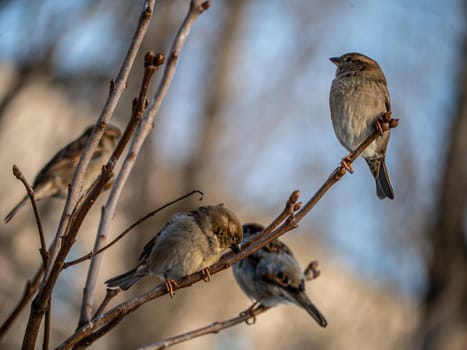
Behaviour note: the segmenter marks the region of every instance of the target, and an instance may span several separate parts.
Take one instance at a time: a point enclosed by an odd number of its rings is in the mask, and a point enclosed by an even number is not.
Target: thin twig
[[[217,321],[207,326],[185,333],[172,337],[160,340],[154,343],[139,348],[139,350],[156,350],[165,349],[171,346],[208,334],[215,334],[222,330],[256,318],[256,316],[270,309],[269,308],[260,304],[259,306],[250,310],[250,308],[242,312],[238,316],[222,321]]]
[[[91,158],[103,134],[106,124],[110,120],[120,98],[127,85],[129,74],[138,51],[149,25],[154,10],[155,0],[146,0],[139,22],[128,51],[117,77],[111,84],[108,98],[87,146],[81,157],[73,178],[57,232],[49,252],[50,256],[44,283],[42,283],[38,293],[32,304],[23,340],[22,350],[32,350],[35,346],[41,321],[47,309],[47,305],[50,301],[52,292],[58,277],[62,269],[63,262],[75,241],[82,218],[78,225],[71,225],[72,214],[75,210],[75,205],[80,195],[84,174]],[[66,247],[61,249],[62,243],[66,243]],[[74,228],[74,232],[69,231]]]
[[[97,318],[90,321],[74,332],[75,333],[59,345],[56,349],[69,349],[78,343],[89,337],[93,337],[93,330],[101,334],[103,327],[108,332],[128,314],[134,311],[147,302],[167,294],[167,290],[163,282],[156,287],[125,302],[115,307],[104,313]],[[249,253],[261,248],[250,245],[237,254],[227,254],[217,263],[210,267],[211,275],[215,274],[222,270],[226,269]],[[176,281],[176,289],[186,288],[203,279],[203,272],[198,272],[180,279]],[[298,198],[296,190],[291,195],[283,211],[278,217],[286,217],[290,211],[295,205],[295,200]],[[296,226],[287,221],[288,226],[282,225],[271,233],[272,235],[278,231],[282,233],[292,229]]]
[[[341,179],[345,175],[346,171],[344,166],[341,165],[334,170],[334,171],[323,185],[316,193],[303,207],[296,215],[296,220],[298,221],[302,219],[316,204],[327,191],[331,187]],[[379,133],[375,126],[375,131],[354,151],[349,153],[346,158],[348,164],[351,165],[370,144],[380,136]],[[384,131],[394,128],[398,126],[398,119],[391,119],[389,114],[387,118],[381,125]]]
[[[174,200],[169,202],[145,215],[132,224],[121,233],[113,240],[107,244],[96,251],[92,251],[81,257],[71,261],[65,262],[63,268],[65,269],[85,261],[101,253],[106,250],[112,246],[120,240],[133,229],[140,224],[162,210],[196,193],[197,193],[201,196],[199,200],[202,200],[204,193],[198,190],[194,190]]]
[[[314,204],[306,211],[300,210],[301,203],[298,201],[299,191],[294,191],[289,197],[285,207],[275,220],[262,232],[256,235],[254,241],[253,239],[246,243],[238,254],[230,253],[225,254],[218,262],[210,267],[211,276],[231,266],[242,259],[258,250],[287,232],[297,227],[298,223],[312,208]],[[122,319],[128,314],[137,309],[145,303],[167,294],[164,282],[154,288],[146,292],[136,296],[130,300],[118,305],[104,313],[97,318],[90,321],[79,329],[71,336],[56,348],[59,349],[68,349],[82,340],[92,335],[97,329],[106,327],[106,332],[114,328],[108,326],[110,323],[117,324],[116,320]],[[345,175],[345,171],[337,168],[340,172],[336,181],[335,170],[331,175],[310,200],[307,204],[312,202],[314,198],[320,199],[332,185]],[[195,283],[203,280],[203,272],[198,272],[175,281],[174,290],[188,287]],[[357,158],[366,147],[377,137],[377,130],[375,133],[369,136],[355,152],[351,152],[348,156],[350,163]],[[397,126],[397,120],[392,120],[385,123],[386,129]],[[278,227],[271,232],[267,232],[273,227]]]
[[[14,176],[22,182],[26,189],[32,205],[35,218],[39,235],[40,241],[40,248],[39,250],[42,258],[44,271],[48,263],[49,253],[48,253],[45,240],[41,221],[33,189],[31,187],[19,168],[15,165],[13,165],[13,172]]]
[[[163,75],[157,90],[153,101],[144,116],[136,132],[132,143],[118,175],[115,181],[112,191],[109,196],[108,203],[109,210],[104,215],[101,220],[99,232],[108,232],[111,220],[115,211],[116,206],[119,195],[131,172],[144,141],[152,128],[154,119],[158,111],[172,81],[182,48],[195,21],[202,12],[207,8],[209,3],[198,0],[193,0],[190,4],[190,9],[176,36],[170,51]],[[86,303],[86,312],[81,314],[80,321],[88,321],[92,313],[90,300],[89,297]]]
[[[149,345],[144,346],[139,350],[154,350],[165,349],[171,346],[208,334],[217,333],[220,331],[244,322],[248,325],[253,325],[256,321],[256,316],[270,309],[260,304],[256,307],[257,302],[246,310],[240,313],[239,316],[223,321],[215,322],[207,326],[158,341]],[[315,260],[310,262],[304,272],[306,282],[315,279],[319,276],[318,261]],[[253,322],[249,322],[251,318]]]
[[[23,294],[21,299],[8,317],[5,321],[0,328],[0,339],[2,339],[5,334],[16,319],[20,313],[29,302],[35,293],[39,288],[40,284],[43,274],[43,267],[42,264],[32,279],[27,281],[24,288]]]
[[[108,163],[103,167],[101,175],[98,179],[96,184],[89,195],[80,206],[78,210],[86,212],[86,207],[90,207],[93,203],[94,191],[102,191],[106,182],[110,177],[117,161],[126,147],[135,130],[139,124],[144,113],[148,106],[148,100],[147,95],[152,77],[164,62],[164,57],[161,53],[156,55],[149,51],[145,56],[144,61],[144,73],[138,97],[133,102],[132,110],[130,120],[121,138]],[[115,213],[119,197],[123,186],[119,181],[115,181],[106,203],[102,210],[101,218],[97,232],[94,246],[94,250],[97,251],[104,245],[110,230],[110,225]],[[92,308],[95,288],[101,261],[100,257],[98,258],[93,258],[89,267],[83,294],[79,323],[80,325],[88,321],[92,314]]]

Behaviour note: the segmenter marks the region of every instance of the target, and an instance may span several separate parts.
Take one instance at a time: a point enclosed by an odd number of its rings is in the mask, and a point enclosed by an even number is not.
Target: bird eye
[[[234,234],[231,238],[231,242],[234,243],[236,243],[237,239],[237,238]]]
[[[284,284],[288,284],[289,281],[288,280],[287,276],[285,276],[282,272],[278,272],[277,275],[277,276]]]
[[[352,58],[350,56],[346,58],[345,61],[347,63],[348,63],[352,62]]]

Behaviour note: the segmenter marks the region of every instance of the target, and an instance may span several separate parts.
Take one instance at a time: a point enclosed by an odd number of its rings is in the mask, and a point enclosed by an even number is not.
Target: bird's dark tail
[[[390,199],[394,199],[395,196],[386,165],[384,157],[383,158],[373,159],[365,159],[375,179],[376,183],[376,192],[379,199],[389,198]]]
[[[318,324],[322,327],[326,327],[328,324],[327,320],[325,318],[315,305],[313,304],[305,293],[306,292],[299,292],[295,297],[297,304],[298,304],[303,307]]]
[[[26,195],[12,210],[8,213],[4,219],[4,222],[7,223],[13,218],[22,207],[26,204],[28,198]]]
[[[137,282],[147,276],[147,274],[137,268],[136,268],[120,275],[114,277],[106,281],[105,282],[107,289],[117,289],[119,288],[123,290],[127,290],[128,289]]]

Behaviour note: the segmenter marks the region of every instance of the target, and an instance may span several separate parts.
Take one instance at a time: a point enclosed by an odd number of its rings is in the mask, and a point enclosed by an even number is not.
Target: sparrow
[[[381,135],[363,151],[362,156],[366,161],[376,182],[376,192],[379,199],[389,198],[394,200],[394,192],[385,162],[385,155],[390,136],[389,131],[383,133],[379,121],[391,116],[390,98],[384,73],[376,61],[360,53],[347,53],[339,57],[333,57],[329,60],[337,66],[335,77],[331,85],[329,102],[332,122],[335,133],[341,144],[349,151],[353,151],[366,139],[373,133],[376,125]],[[343,158],[342,165],[348,170],[353,172],[347,158]]]
[[[322,327],[327,327],[327,320],[310,300],[305,292],[305,285],[304,276],[298,263],[289,247],[277,238],[270,243],[254,253],[241,260],[233,266],[233,273],[236,280],[240,287],[248,297],[256,301],[252,308],[258,303],[268,307],[272,307],[280,304],[293,303],[306,310],[315,321]],[[254,235],[264,230],[264,226],[254,223],[243,225],[244,238],[244,242],[248,241]]]
[[[221,205],[203,206],[188,212],[179,212],[172,216],[166,224],[145,246],[139,259],[139,263],[134,269],[105,281],[107,289],[116,289],[127,290],[134,284],[149,275],[155,276],[165,281],[165,286],[171,297],[174,295],[173,288],[177,284],[173,281],[202,270],[205,277],[205,281],[209,281],[210,273],[209,266],[218,261],[224,250],[230,248],[235,252],[239,252],[239,245],[243,238],[242,226],[236,215],[230,210]]]
[[[44,166],[35,178],[32,188],[37,201],[51,197],[66,198],[68,186],[72,181],[73,176],[81,155],[85,148],[94,128],[94,125],[90,125],[81,136],[64,147],[54,155],[50,161]],[[102,167],[109,159],[118,140],[121,135],[120,129],[113,125],[107,124],[102,137],[92,156],[83,180],[83,190],[85,191],[89,189],[100,173]],[[27,202],[28,196],[26,195],[8,214],[4,220],[7,224]]]

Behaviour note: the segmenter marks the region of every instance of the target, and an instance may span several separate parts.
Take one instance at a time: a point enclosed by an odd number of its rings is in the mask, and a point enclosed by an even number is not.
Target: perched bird
[[[327,321],[321,313],[310,300],[305,292],[305,286],[304,277],[299,265],[290,249],[284,243],[277,239],[256,252],[241,260],[233,266],[233,273],[236,280],[243,291],[252,299],[260,304],[268,307],[272,307],[278,304],[293,303],[305,309],[318,324],[322,327],[327,327]],[[244,240],[247,241],[254,235],[262,231],[264,227],[258,224],[243,224]]]
[[[230,248],[235,252],[239,252],[239,245],[243,238],[242,226],[236,215],[230,210],[221,205],[203,206],[188,212],[181,212],[173,215],[162,229],[146,244],[140,257],[137,267],[125,273],[112,278],[105,282],[108,289],[118,289],[127,290],[134,284],[148,275],[152,275],[164,280],[168,292],[173,296],[174,280],[178,279],[196,272],[202,271],[208,281],[210,275],[209,266],[217,262],[224,250]]]
[[[87,128],[81,136],[60,150],[42,169],[36,177],[32,187],[37,201],[50,197],[66,198],[68,185],[72,182],[73,175],[81,155],[85,148],[88,140],[91,136],[94,125]],[[115,125],[107,124],[102,137],[91,159],[83,180],[83,188],[85,191],[90,188],[100,173],[102,167],[108,160],[122,132]],[[24,205],[28,200],[26,195],[9,213],[4,220],[7,224]]]
[[[355,53],[348,53],[338,57],[333,57],[329,60],[337,66],[335,78],[332,82],[330,93],[330,109],[333,128],[340,143],[350,151],[354,150],[373,133],[375,127],[381,118],[391,114],[390,99],[385,76],[377,62],[363,54]],[[376,190],[378,198],[382,199],[387,198],[394,199],[394,193],[385,162],[385,155],[390,135],[389,131],[382,133],[380,123],[378,129],[382,135],[378,138],[363,151],[362,155],[366,161],[376,181]],[[352,172],[351,166],[347,164],[348,159],[344,158],[341,163],[345,168]]]

